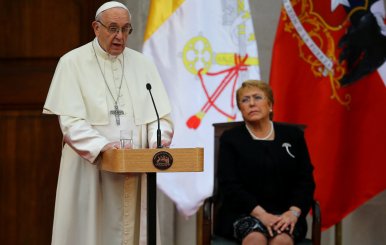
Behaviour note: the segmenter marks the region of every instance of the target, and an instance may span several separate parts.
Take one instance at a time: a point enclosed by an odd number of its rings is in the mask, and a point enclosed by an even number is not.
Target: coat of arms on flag
[[[312,0],[284,0],[274,45],[270,81],[275,94],[275,103],[274,108],[275,120],[306,124],[307,128],[305,134],[315,171],[316,189],[315,198],[320,202],[323,215],[322,224],[325,229],[338,222],[356,208],[377,194],[386,189],[386,181],[382,174],[386,171],[384,150],[385,145],[381,140],[386,137],[386,115],[383,110],[386,105],[386,67],[385,60],[386,41],[385,10],[383,1],[343,0],[320,1]]]

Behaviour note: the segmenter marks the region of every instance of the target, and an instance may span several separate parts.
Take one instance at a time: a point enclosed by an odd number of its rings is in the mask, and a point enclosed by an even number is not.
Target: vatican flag
[[[194,215],[206,197],[211,196],[213,189],[213,154],[214,134],[212,123],[242,120],[235,101],[235,91],[245,79],[260,79],[257,48],[248,0],[152,0],[150,6],[144,44],[143,53],[153,59],[159,71],[168,93],[172,106],[172,115],[175,125],[175,132],[171,148],[204,147],[204,172],[196,173],[161,173],[157,175],[157,185],[163,192],[173,200],[180,212],[186,216]]]

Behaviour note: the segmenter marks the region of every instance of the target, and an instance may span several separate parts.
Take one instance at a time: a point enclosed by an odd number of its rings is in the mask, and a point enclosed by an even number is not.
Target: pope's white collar
[[[112,60],[113,61],[122,56],[122,54],[121,54],[117,56],[112,55],[108,53],[104,50],[103,49],[100,45],[98,40],[96,36],[95,39],[94,38],[93,43],[94,49],[98,56],[103,58],[104,59]]]

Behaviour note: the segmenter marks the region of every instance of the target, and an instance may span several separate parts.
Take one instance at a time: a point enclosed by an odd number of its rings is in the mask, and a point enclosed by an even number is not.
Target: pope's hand
[[[101,152],[102,152],[112,149],[119,149],[120,147],[120,142],[111,142],[107,144],[102,148]]]
[[[169,148],[171,143],[171,141],[163,140],[161,140],[161,144],[162,148]],[[157,144],[156,142],[150,147],[153,148],[157,148]]]

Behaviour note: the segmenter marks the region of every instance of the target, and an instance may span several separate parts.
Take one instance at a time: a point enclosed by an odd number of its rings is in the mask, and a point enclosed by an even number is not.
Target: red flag
[[[369,9],[367,3],[348,6],[338,5],[332,12],[331,1],[298,0],[294,1],[284,0],[274,46],[270,82],[275,94],[274,114],[275,120],[306,124],[307,128],[305,133],[312,161],[315,168],[316,191],[315,198],[320,202],[322,211],[322,228],[327,228],[335,224],[359,206],[380,192],[386,189],[386,158],[385,150],[386,128],[386,91],[385,82],[381,77],[385,78],[386,74],[379,74],[380,70],[370,72],[359,79],[344,86],[339,85],[344,75],[348,73],[348,62],[339,63],[339,56],[343,50],[338,47],[338,43],[351,25],[350,17],[355,13]],[[360,59],[367,56],[363,51],[356,62],[361,63]]]

